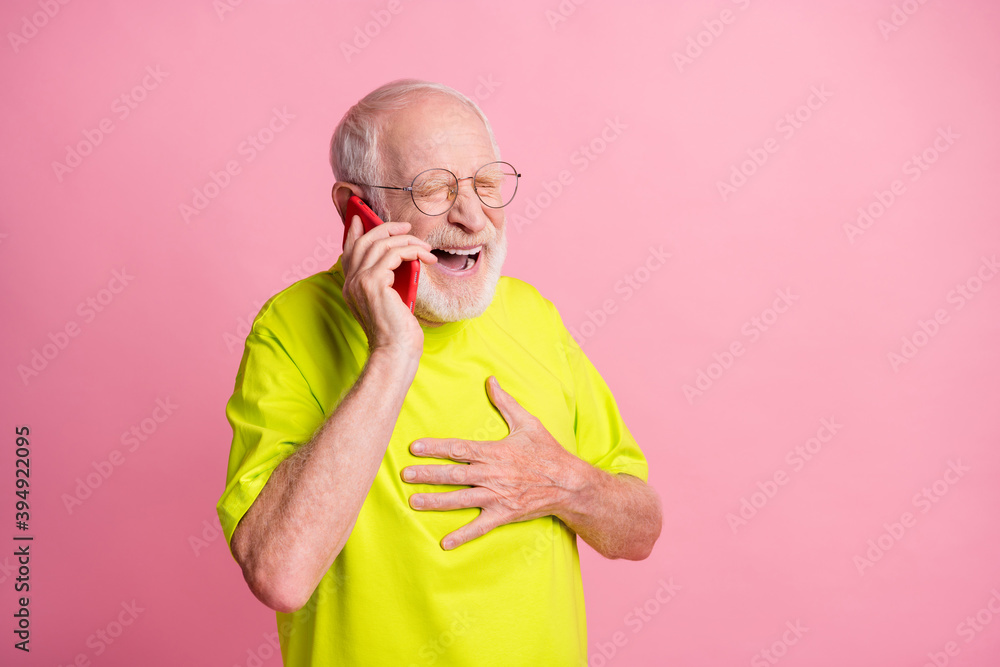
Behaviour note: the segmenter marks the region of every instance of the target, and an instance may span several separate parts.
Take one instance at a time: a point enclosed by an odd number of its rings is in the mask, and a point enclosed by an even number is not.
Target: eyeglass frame
[[[458,188],[463,180],[473,179],[472,187],[477,197],[485,206],[495,209],[503,208],[510,204],[516,194],[521,175],[511,163],[504,161],[494,161],[482,165],[472,176],[460,178],[452,171],[443,167],[426,169],[418,173],[411,182],[410,187],[385,186],[361,183],[355,185],[384,189],[406,191],[410,193],[413,204],[421,213],[430,217],[436,217],[450,212],[458,198]],[[413,194],[414,184],[420,176],[430,171],[437,171],[439,170],[446,171],[452,175],[456,183],[455,196],[446,210],[437,214],[426,214],[417,203]],[[514,191],[509,201],[499,206],[493,206],[487,203],[479,194],[475,184],[475,177],[481,170],[493,164],[505,164],[511,168],[516,179]]]

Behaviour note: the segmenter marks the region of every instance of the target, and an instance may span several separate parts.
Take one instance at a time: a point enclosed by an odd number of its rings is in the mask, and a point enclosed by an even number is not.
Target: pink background
[[[477,99],[491,119],[504,155],[525,174],[510,216],[507,274],[528,281],[554,302],[614,391],[628,424],[645,451],[665,510],[663,533],[652,557],[642,562],[605,561],[581,543],[589,623],[590,665],[694,665],[996,665],[1000,659],[999,483],[1000,282],[984,262],[998,255],[1000,10],[992,2],[728,2],[411,2],[387,3],[242,2],[220,14],[221,1],[155,2],[3,2],[0,270],[2,277],[3,454],[0,463],[0,627],[2,664],[68,665],[81,654],[95,665],[278,665],[264,636],[274,630],[274,614],[251,596],[216,527],[231,432],[222,411],[233,386],[248,321],[275,291],[336,261],[342,228],[329,199],[328,137],[346,108],[375,86],[403,75],[442,81]],[[14,427],[31,426],[31,654],[13,650]],[[232,160],[239,171],[188,221],[180,211]],[[276,109],[292,115],[253,157],[240,144],[267,127]],[[132,601],[142,610],[110,645],[96,640]],[[66,506],[81,480],[110,464],[112,473],[80,503]],[[888,204],[866,229],[849,232],[861,206],[879,214],[879,197]],[[80,144],[85,154],[69,172],[53,166]],[[36,352],[52,357],[37,375],[20,376]],[[121,441],[122,434],[145,425],[144,441]],[[649,258],[660,247],[671,256],[662,265]],[[813,447],[808,462],[794,448]]]

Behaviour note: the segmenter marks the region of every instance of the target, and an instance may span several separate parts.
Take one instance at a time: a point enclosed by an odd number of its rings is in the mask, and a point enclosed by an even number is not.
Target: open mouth
[[[431,251],[438,259],[437,265],[450,271],[456,272],[469,270],[475,266],[481,253],[483,247],[482,245],[470,248],[436,248]]]

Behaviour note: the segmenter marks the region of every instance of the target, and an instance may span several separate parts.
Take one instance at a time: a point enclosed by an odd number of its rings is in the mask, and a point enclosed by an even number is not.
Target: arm
[[[581,460],[568,474],[571,480],[566,486],[571,490],[554,513],[596,551],[607,558],[621,558],[640,561],[648,557],[661,532],[662,516],[660,499],[654,489],[638,478],[627,474],[612,475]]]
[[[254,503],[238,524],[232,537],[232,551],[253,594],[270,608],[287,613],[297,610],[304,605],[347,541],[380,465],[407,392],[416,372],[418,359],[377,350],[372,353],[354,386],[310,441],[282,462],[274,471]]]
[[[355,384],[311,439],[279,464],[232,533],[231,549],[253,594],[270,608],[287,614],[303,607],[346,543],[381,464],[403,402],[416,373],[422,352],[423,334],[419,324],[392,288],[393,270],[406,260],[436,261],[427,243],[407,234],[409,223],[387,222],[364,234],[360,218],[353,216],[346,236],[343,256],[345,301],[369,340],[369,356]]]
[[[442,539],[442,548],[453,549],[504,524],[554,514],[604,557],[640,560],[649,556],[661,529],[660,501],[655,491],[639,478],[625,474],[613,475],[592,465],[561,446],[539,420],[524,409],[491,378],[487,385],[489,397],[507,422],[510,434],[500,441],[422,438],[410,445],[414,455],[449,459],[471,465],[419,465],[405,467],[402,472],[404,481],[415,483],[469,485],[473,488],[446,492],[413,494],[410,498],[411,507],[421,510],[446,510],[477,506],[483,511],[474,519]]]

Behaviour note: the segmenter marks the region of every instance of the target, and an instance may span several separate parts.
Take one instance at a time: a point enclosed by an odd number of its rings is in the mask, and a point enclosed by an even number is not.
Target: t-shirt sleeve
[[[234,431],[225,490],[216,507],[225,536],[229,544],[238,523],[251,506],[277,466],[300,446],[309,441],[324,418],[323,411],[303,375],[276,337],[254,331],[249,334],[236,380],[235,389],[226,406],[226,416]]]
[[[611,473],[627,473],[648,482],[648,462],[625,423],[610,389],[598,371],[566,328],[556,310],[562,341],[573,382],[575,402],[574,426],[578,446],[577,455],[596,467]]]

